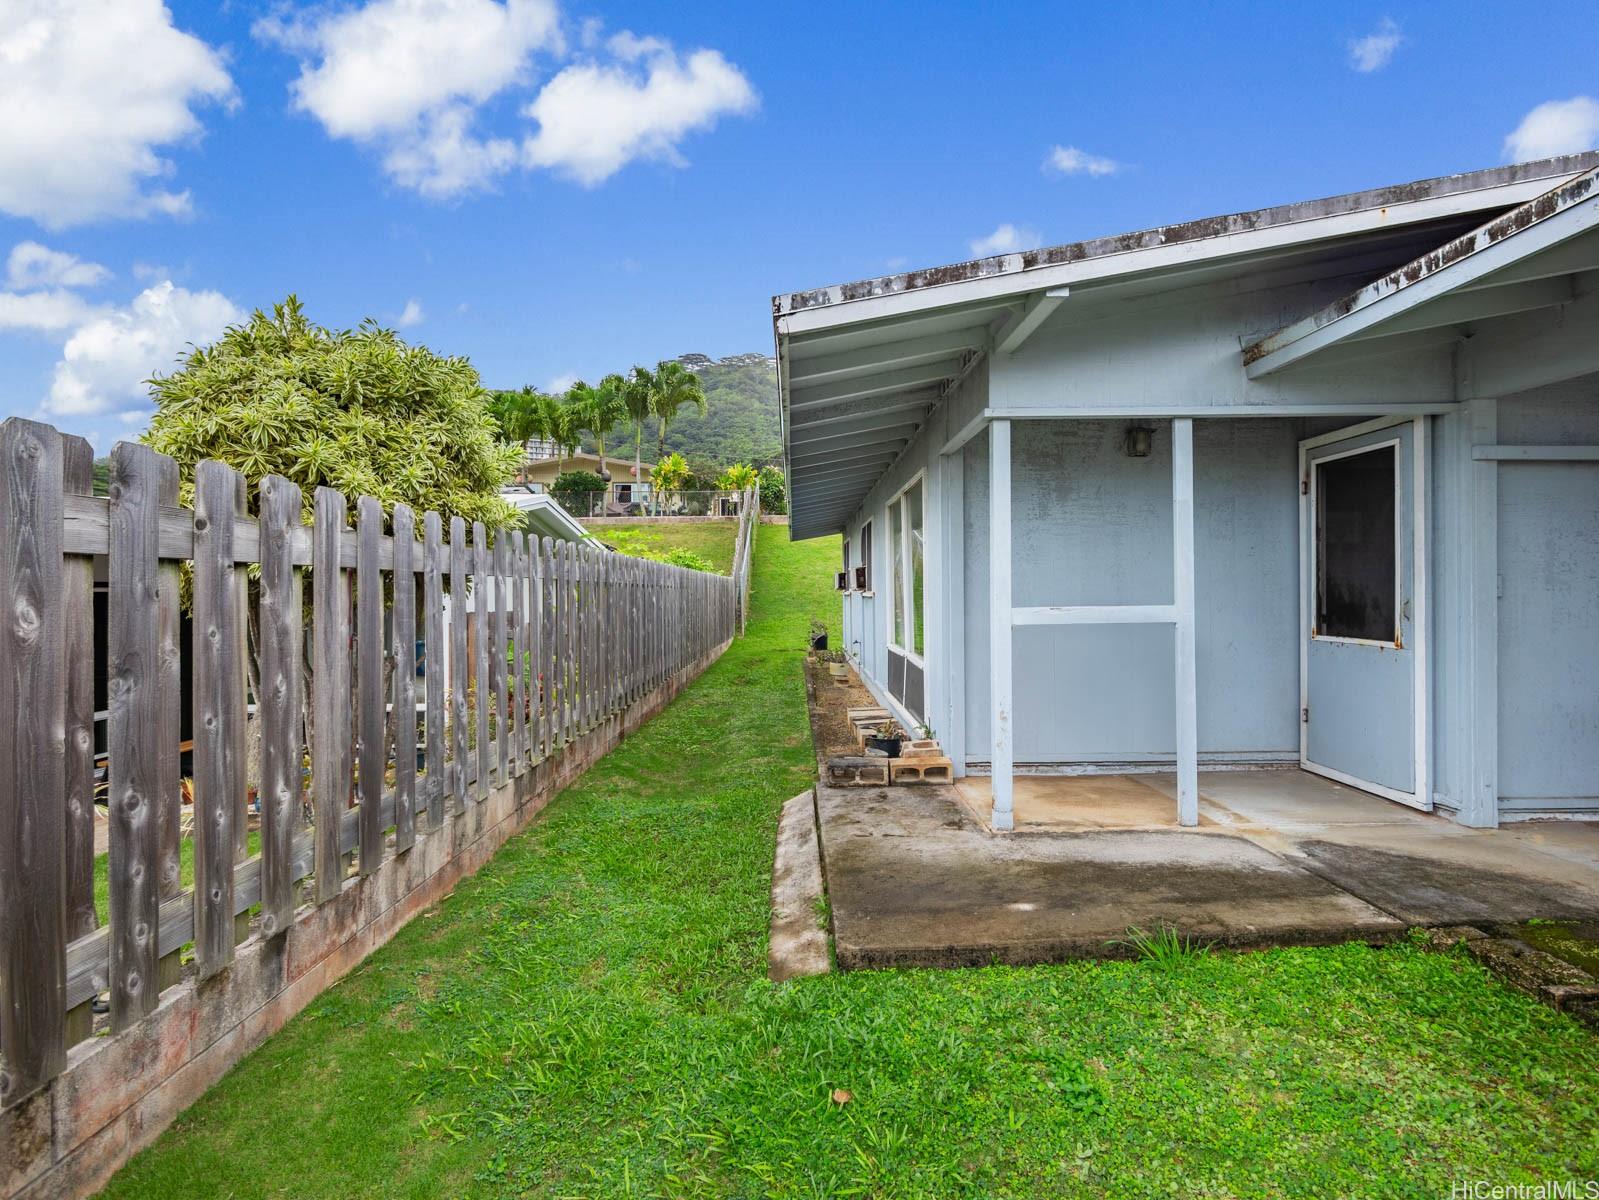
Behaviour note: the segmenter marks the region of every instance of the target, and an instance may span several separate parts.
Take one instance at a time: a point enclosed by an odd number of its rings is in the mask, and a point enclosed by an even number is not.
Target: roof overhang
[[[517,488],[501,493],[502,498],[524,513],[530,531],[541,537],[546,536],[566,541],[576,542],[585,540],[589,535],[584,526],[556,502],[552,496],[544,493],[532,493]]]
[[[1048,320],[1108,290],[1186,286],[1214,276],[1297,266],[1313,255],[1359,255],[1350,245],[1371,248],[1386,239],[1390,252],[1370,269],[1386,270],[1402,257],[1391,253],[1396,242],[1410,256],[1428,235],[1454,237],[1488,214],[1498,217],[1544,196],[1553,183],[1599,167],[1599,152],[1500,168],[1205,220],[775,297],[773,311],[785,461],[790,495],[792,537],[803,538],[838,531],[917,435],[930,416],[984,358],[1015,354]],[[1528,290],[1516,300],[1527,304],[1538,297]]]
[[[1577,297],[1580,276],[1599,269],[1599,171],[1596,167],[1450,241],[1302,319],[1246,347],[1242,353],[1248,378],[1261,378],[1286,369],[1339,345],[1457,325],[1567,303]]]

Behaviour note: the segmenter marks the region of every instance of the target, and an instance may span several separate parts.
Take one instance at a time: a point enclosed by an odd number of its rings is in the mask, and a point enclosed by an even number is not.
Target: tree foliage
[[[372,495],[390,512],[397,502],[501,529],[516,524],[519,513],[497,494],[522,461],[522,447],[504,442],[477,372],[464,357],[440,357],[424,347],[409,345],[370,319],[354,330],[331,331],[310,322],[293,294],[267,314],[259,310],[209,346],[192,350],[179,370],[149,381],[157,408],[145,441],[179,463],[185,502],[192,498],[193,471],[203,458],[225,462],[247,477],[252,504],[261,478],[281,474],[301,486],[309,513],[316,486],[335,487],[351,499]]]
[[[715,482],[718,489],[741,492],[756,485],[758,478],[758,473],[755,468],[745,464],[733,464],[725,469]]]
[[[578,511],[572,502],[606,490],[605,481],[595,472],[584,470],[576,470],[559,473],[551,486],[551,491],[562,505],[570,511]]]
[[[776,514],[787,513],[786,479],[782,470],[775,466],[769,465],[761,468],[759,474],[760,501],[762,512]]]

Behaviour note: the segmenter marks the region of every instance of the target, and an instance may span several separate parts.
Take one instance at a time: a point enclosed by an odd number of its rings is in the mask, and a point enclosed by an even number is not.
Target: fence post
[[[261,931],[267,938],[287,931],[295,910],[292,869],[292,838],[300,823],[302,780],[302,709],[300,660],[302,655],[301,586],[292,558],[291,533],[299,527],[303,499],[300,488],[284,477],[272,475],[263,479],[259,487],[260,571],[258,618],[260,633],[260,685],[258,719],[262,722],[260,788],[262,828],[261,855]]]
[[[0,587],[4,587],[4,625],[0,632],[0,733],[7,753],[0,755],[0,983],[4,983],[0,1017],[0,1040],[6,1055],[0,1070],[0,1103],[9,1107],[47,1083],[65,1064],[65,764],[64,760],[66,623],[62,607],[63,452],[59,433],[45,425],[14,418],[0,424]]]

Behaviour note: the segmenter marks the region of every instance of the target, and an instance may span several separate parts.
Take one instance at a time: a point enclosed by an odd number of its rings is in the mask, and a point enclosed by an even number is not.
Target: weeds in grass
[[[1137,927],[1130,928],[1126,939],[1115,944],[1131,947],[1139,959],[1163,971],[1173,971],[1184,967],[1209,954],[1212,943],[1201,943],[1192,938],[1179,934],[1175,928],[1167,926],[1152,932],[1147,932]]]

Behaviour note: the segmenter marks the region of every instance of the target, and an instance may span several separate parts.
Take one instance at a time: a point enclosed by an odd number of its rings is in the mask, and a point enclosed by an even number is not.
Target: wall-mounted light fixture
[[[1147,457],[1151,454],[1154,432],[1152,427],[1134,425],[1126,430],[1124,441],[1124,452],[1129,457]]]

